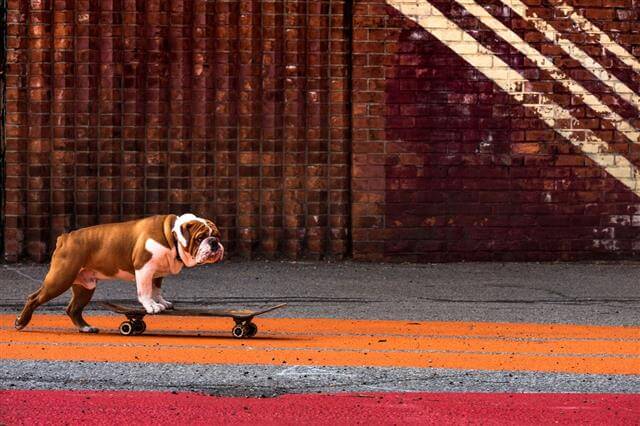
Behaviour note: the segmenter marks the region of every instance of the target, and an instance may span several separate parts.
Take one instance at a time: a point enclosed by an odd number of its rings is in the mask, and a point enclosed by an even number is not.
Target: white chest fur
[[[152,256],[144,267],[146,269],[150,269],[154,271],[154,277],[179,274],[184,264],[176,258],[176,254],[174,250],[167,247],[150,238],[145,243],[145,248]]]

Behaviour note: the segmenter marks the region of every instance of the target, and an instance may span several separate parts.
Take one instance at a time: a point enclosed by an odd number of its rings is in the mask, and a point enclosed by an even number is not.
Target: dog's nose
[[[213,239],[209,241],[209,244],[211,248],[212,252],[214,252],[218,251],[219,247],[219,244],[217,240]]]

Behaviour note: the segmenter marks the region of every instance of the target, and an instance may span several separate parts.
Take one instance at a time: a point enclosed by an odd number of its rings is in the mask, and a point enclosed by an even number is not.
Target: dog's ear
[[[190,237],[189,227],[191,224],[191,220],[194,216],[190,214],[185,214],[177,218],[173,226],[172,231],[177,241],[181,246],[186,247],[188,246],[188,241]]]
[[[215,223],[210,220],[206,220],[207,225],[211,230],[212,237],[213,236],[219,238],[220,238],[220,233]]]
[[[183,246],[186,247],[188,246],[190,238],[190,234],[189,229],[192,224],[191,222],[186,222],[180,226],[180,231],[182,235],[184,241]]]

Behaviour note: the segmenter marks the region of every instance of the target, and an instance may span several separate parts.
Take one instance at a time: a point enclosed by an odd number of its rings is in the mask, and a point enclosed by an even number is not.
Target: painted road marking
[[[136,424],[275,424],[302,424],[306,425],[353,424],[556,424],[631,425],[637,423],[640,412],[640,394],[598,394],[438,393],[373,393],[307,394],[285,395],[272,398],[219,397],[200,394],[145,391],[72,391],[12,390],[0,392],[0,422],[4,424],[54,424],[71,422],[75,424],[130,424],[134,418]]]
[[[106,331],[96,335],[78,334],[65,316],[57,315],[37,315],[26,331],[16,332],[11,325],[14,316],[3,315],[0,330],[0,359],[135,362],[157,362],[199,364],[252,364],[324,366],[432,367],[461,369],[538,371],[606,374],[640,374],[640,327],[612,327],[602,326],[451,322],[409,323],[405,321],[367,321],[359,320],[263,318],[259,323],[260,331],[257,337],[249,340],[241,340],[230,337],[228,321],[216,318],[148,317],[148,332],[141,336],[120,336],[116,331],[121,318],[110,316],[92,317],[90,322]]]
[[[331,369],[319,367],[299,366],[293,366],[285,369],[278,373],[277,372],[277,376],[320,376],[330,376],[334,377],[338,376],[347,377],[355,377],[355,374],[340,372]]]
[[[534,111],[547,125],[569,142],[580,149],[584,154],[634,193],[640,195],[640,175],[636,167],[623,156],[612,151],[608,144],[597,136],[591,129],[581,128],[579,120],[573,117],[570,112],[554,102],[543,93],[534,90],[536,85],[521,75],[438,10],[428,2],[418,2],[414,0],[388,0],[388,3],[422,27],[506,92],[522,105]],[[506,4],[516,8],[518,13],[526,14],[526,6],[516,0],[501,0]],[[549,26],[543,21],[539,19],[532,21],[539,26]],[[624,91],[625,86],[621,82],[614,85],[617,89]],[[583,52],[576,47],[571,53],[580,57],[579,52]],[[552,33],[557,36],[555,41],[571,43],[565,40],[557,40],[558,33]],[[555,31],[547,28],[547,33]]]

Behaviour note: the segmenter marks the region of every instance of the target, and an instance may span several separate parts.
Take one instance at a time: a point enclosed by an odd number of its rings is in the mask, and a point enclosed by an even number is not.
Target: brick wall
[[[4,258],[46,260],[56,236],[68,229],[157,213],[192,211],[217,220],[229,250],[242,256],[337,257],[352,255],[355,259],[397,261],[630,259],[640,252],[640,183],[636,167],[640,161],[640,4],[635,0],[482,0],[245,1],[8,0],[7,41],[4,238]]]
[[[351,16],[345,16],[344,1],[226,1],[46,0],[42,1],[8,0],[8,22],[6,180],[4,259],[14,261],[21,257],[45,261],[58,234],[74,228],[160,213],[189,211],[216,219],[229,250],[242,256],[283,254],[288,257],[341,257],[348,251],[349,193],[349,94],[347,37]]]
[[[636,258],[640,250],[640,189],[638,176],[640,132],[640,2],[628,0],[578,0],[562,4],[560,0],[495,1],[357,1],[354,17],[353,70],[353,254],[356,259],[425,261],[488,260],[556,260]]]

